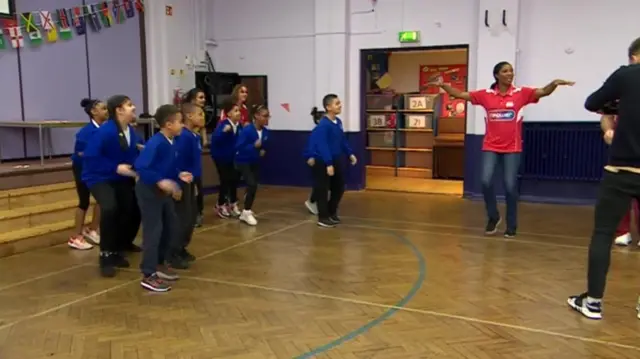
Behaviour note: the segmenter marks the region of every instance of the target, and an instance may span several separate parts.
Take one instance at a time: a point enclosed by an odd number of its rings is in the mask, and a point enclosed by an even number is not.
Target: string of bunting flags
[[[64,8],[51,11],[37,11],[20,13],[16,14],[16,19],[4,20],[0,29],[0,50],[7,48],[7,40],[9,40],[12,48],[20,48],[25,47],[25,37],[31,46],[39,46],[46,41],[52,43],[62,40],[71,40],[74,28],[78,36],[85,35],[88,27],[95,32],[99,32],[103,27],[108,28],[115,24],[122,24],[129,18],[135,17],[136,9],[138,13],[144,12],[144,0],[111,0],[93,4],[81,5],[71,8]]]

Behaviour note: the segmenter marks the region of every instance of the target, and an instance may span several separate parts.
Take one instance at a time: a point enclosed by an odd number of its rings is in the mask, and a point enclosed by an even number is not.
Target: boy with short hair
[[[318,208],[318,225],[322,227],[333,227],[341,222],[337,214],[340,201],[344,192],[345,181],[344,176],[344,154],[348,155],[351,165],[356,166],[357,160],[345,137],[342,122],[337,116],[341,113],[342,105],[338,96],[334,94],[329,94],[323,97],[323,106],[326,112],[310,136],[310,153],[314,153],[313,157],[315,161],[313,168],[315,186],[314,190]],[[330,192],[330,197],[327,202],[328,192]]]
[[[179,234],[172,244],[170,262],[172,267],[178,269],[186,269],[195,258],[187,249],[192,237],[199,213],[198,208],[197,195],[203,190],[196,185],[195,181],[191,182],[180,181],[179,183],[182,193],[181,199],[175,202],[176,210],[179,222]],[[188,103],[181,105],[181,110],[184,126],[179,136],[175,137],[174,141],[178,157],[178,171],[192,174],[194,178],[200,177],[202,173],[202,164],[201,160],[202,148],[199,132],[204,126],[204,112],[201,107]]]
[[[139,176],[136,186],[136,194],[141,212],[143,227],[143,246],[142,261],[140,266],[143,277],[141,284],[143,288],[157,292],[165,292],[170,290],[171,286],[167,281],[177,280],[178,276],[171,268],[164,265],[165,259],[170,241],[178,235],[178,221],[175,209],[174,199],[179,200],[183,194],[177,181],[189,183],[193,178],[192,174],[187,172],[180,172],[178,168],[177,153],[174,138],[181,133],[183,127],[181,113],[175,105],[163,105],[158,108],[154,117],[160,128],[159,132],[150,139],[135,162],[135,167]]]

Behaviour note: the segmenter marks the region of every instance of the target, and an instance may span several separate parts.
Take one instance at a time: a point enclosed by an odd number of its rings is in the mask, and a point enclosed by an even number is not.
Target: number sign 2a
[[[383,128],[387,126],[387,120],[386,115],[370,115],[368,119],[368,127],[373,128]]]
[[[429,109],[426,105],[430,102],[428,97],[422,96],[418,96],[420,97],[411,97],[409,100],[409,109],[412,110],[425,110]]]
[[[407,128],[423,129],[427,127],[426,116],[422,115],[411,115],[407,116]]]

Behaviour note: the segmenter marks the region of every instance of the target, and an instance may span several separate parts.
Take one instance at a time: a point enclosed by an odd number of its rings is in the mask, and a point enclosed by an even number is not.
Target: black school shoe
[[[168,263],[172,268],[181,270],[188,269],[190,266],[189,262],[184,258],[178,255],[176,255],[167,261]]]
[[[319,219],[317,223],[317,224],[319,227],[328,228],[332,228],[336,226],[336,224],[332,221],[329,219]]]
[[[116,273],[116,262],[117,262],[115,254],[100,253],[99,260],[100,275],[107,278],[115,277]]]
[[[188,262],[192,262],[195,261],[196,257],[192,254],[185,248],[182,252],[180,256],[185,260]]]

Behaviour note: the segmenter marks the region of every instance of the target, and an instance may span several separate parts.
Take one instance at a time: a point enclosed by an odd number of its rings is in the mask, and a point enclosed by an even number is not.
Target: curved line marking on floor
[[[378,317],[362,326],[326,344],[294,357],[294,359],[308,359],[333,349],[365,333],[371,329],[381,324],[408,304],[413,297],[418,293],[426,277],[426,260],[418,248],[408,239],[392,231],[392,233],[396,238],[411,250],[418,262],[418,277],[407,294],[391,308],[390,308]]]

